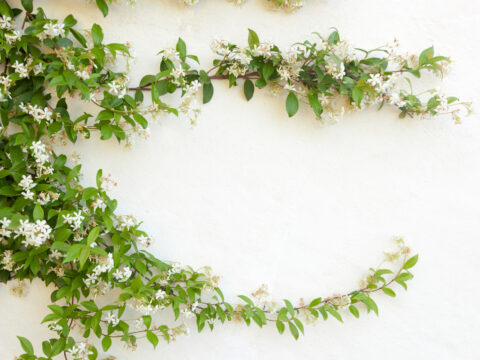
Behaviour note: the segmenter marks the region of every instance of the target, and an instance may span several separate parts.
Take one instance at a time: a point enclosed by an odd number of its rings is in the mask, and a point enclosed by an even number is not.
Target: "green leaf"
[[[26,12],[31,13],[33,12],[33,4],[32,0],[21,0],[22,5],[24,8]]]
[[[299,105],[297,97],[294,92],[290,92],[286,100],[286,108],[288,116],[291,117],[295,115],[297,113]]]
[[[248,304],[252,306],[254,306],[254,305],[253,301],[246,296],[242,295],[238,295],[239,298],[243,300]]]
[[[151,84],[155,82],[156,79],[154,75],[145,75],[141,80],[139,85],[141,86],[139,87],[144,87]]]
[[[295,314],[295,312],[294,308],[292,304],[289,300],[285,299],[284,300],[284,301],[286,305],[286,307],[289,313],[292,317],[293,318]]]
[[[155,349],[158,344],[159,340],[157,336],[152,331],[148,330],[146,334],[146,336],[148,340],[153,346]]]
[[[246,79],[244,83],[244,94],[248,102],[253,96],[254,92],[254,86],[253,82],[249,79]]]
[[[180,58],[184,61],[186,59],[187,51],[185,42],[180,38],[179,38],[177,42],[176,49],[179,54]]]
[[[98,8],[99,8],[102,13],[104,17],[106,17],[108,13],[108,6],[105,0],[96,0],[96,4]]]
[[[322,298],[320,297],[318,298],[317,298],[311,301],[309,305],[310,308],[320,305],[322,302]]]
[[[84,245],[82,244],[75,244],[71,246],[66,255],[63,261],[63,263],[67,263],[79,257],[81,252],[84,247]]]
[[[48,357],[51,355],[52,350],[51,345],[49,341],[43,341],[42,344],[42,349],[45,355]]]
[[[327,304],[326,306],[325,304],[325,310],[338,320],[338,321],[343,322],[343,320],[341,316],[336,310],[333,306]]]
[[[34,350],[32,345],[30,341],[27,339],[23,337],[17,336],[21,344],[21,346],[25,352],[26,353],[29,355],[34,355]]]
[[[101,128],[101,138],[102,140],[106,140],[110,138],[111,137],[113,132],[111,126],[109,125],[102,125]]]
[[[203,86],[203,103],[205,104],[209,102],[213,96],[214,90],[214,88],[212,84],[210,83],[205,83]]]
[[[79,258],[80,268],[81,270],[88,259],[88,258],[90,254],[90,247],[88,246],[84,246],[81,251]]]
[[[70,14],[65,18],[63,22],[65,27],[67,27],[69,28],[73,26],[77,23],[77,20]]]
[[[298,318],[294,318],[293,320],[297,327],[300,331],[303,335],[304,333],[304,327],[302,323]]]
[[[100,227],[96,226],[98,227],[94,227],[89,233],[87,239],[87,245],[91,245],[97,238],[100,232]]]
[[[248,29],[249,34],[248,35],[248,43],[250,47],[251,48],[252,48],[256,45],[259,45],[260,43],[259,38],[255,31],[251,29]]]
[[[349,307],[349,311],[353,314],[354,317],[359,318],[359,311],[354,305],[350,305]]]
[[[396,296],[395,292],[391,289],[386,287],[383,287],[382,289],[385,294],[389,296],[394,297]]]
[[[419,57],[419,66],[422,66],[429,63],[432,58],[434,54],[434,48],[433,46],[424,50],[423,50]]]
[[[146,127],[147,129],[148,124],[147,120],[140,114],[135,112],[134,114],[133,112],[133,117],[137,123],[145,129]]]
[[[323,111],[323,108],[321,104],[318,99],[318,95],[316,94],[309,94],[308,97],[309,103],[315,114],[318,118],[320,118]]]
[[[289,329],[292,335],[295,339],[296,341],[299,337],[299,332],[295,325],[291,322],[287,323],[289,324]]]
[[[112,345],[112,341],[110,337],[109,336],[105,336],[102,340],[102,345],[103,351],[108,351],[108,350],[111,346]]]
[[[361,101],[363,100],[364,94],[362,89],[358,87],[356,87],[352,89],[352,99],[357,106],[360,107]]]
[[[84,47],[86,47],[87,43],[85,37],[76,30],[72,28],[73,29],[70,29],[71,32],[77,41]]]
[[[44,212],[41,205],[37,203],[34,208],[33,213],[33,219],[36,220],[43,220],[44,218]]]
[[[265,80],[268,81],[274,72],[275,70],[274,65],[270,62],[266,62],[262,68],[262,75]]]
[[[337,30],[335,30],[330,34],[328,38],[328,42],[330,45],[335,44],[340,41],[340,39],[339,34]]]
[[[416,265],[416,264],[418,260],[418,254],[408,259],[408,261],[404,264],[403,269],[409,269]]]
[[[151,325],[152,319],[153,318],[149,315],[144,315],[146,316],[142,316],[143,320],[144,323],[147,329],[149,329]]]
[[[277,319],[276,324],[277,329],[280,334],[284,334],[283,333],[285,329],[285,324],[281,321]]]
[[[101,28],[98,24],[94,24],[91,31],[94,44],[97,47],[101,47],[104,35],[103,36],[103,32]]]

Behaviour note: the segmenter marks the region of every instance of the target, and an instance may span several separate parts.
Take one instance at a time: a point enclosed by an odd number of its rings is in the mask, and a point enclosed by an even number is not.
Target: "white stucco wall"
[[[279,336],[273,326],[262,330],[232,323],[219,327],[213,332],[195,333],[154,350],[146,343],[133,354],[118,344],[110,351],[120,359],[338,359],[479,359],[480,318],[477,303],[480,296],[478,261],[480,246],[480,126],[478,114],[466,119],[462,125],[454,125],[449,118],[426,120],[398,119],[395,111],[384,108],[346,116],[339,125],[322,127],[305,107],[291,120],[285,113],[282,99],[272,97],[267,90],[258,91],[247,105],[240,88],[227,89],[226,84],[216,83],[214,99],[204,109],[197,126],[191,129],[183,118],[166,117],[151,125],[152,137],[127,151],[114,142],[80,141],[75,150],[82,154],[84,183],[92,183],[97,169],[102,168],[119,182],[113,194],[119,201],[119,212],[135,214],[156,239],[151,249],[158,257],[197,266],[211,265],[216,273],[223,276],[221,284],[229,300],[242,293],[249,293],[265,282],[276,299],[323,296],[355,288],[364,271],[382,260],[382,251],[390,247],[393,235],[402,235],[420,258],[407,294],[399,289],[397,299],[379,295],[380,317],[362,315],[358,321],[347,315],[344,325],[333,320],[306,327],[306,336],[295,342],[289,335]],[[291,15],[267,10],[261,0],[252,0],[239,8],[224,0],[203,0],[195,8],[186,8],[173,0],[140,0],[137,7],[114,6],[106,19],[92,6],[81,0],[38,1],[52,17],[73,13],[87,28],[95,21],[103,26],[107,41],[130,41],[139,56],[131,81],[137,83],[144,73],[156,73],[158,66],[157,50],[174,45],[180,35],[206,68],[214,57],[208,46],[214,36],[246,44],[247,28],[254,28],[261,37],[285,46],[308,37],[315,30],[325,34],[334,26],[358,47],[372,48],[398,38],[404,51],[418,52],[434,43],[437,52],[454,57],[454,69],[443,82],[431,78],[430,86],[440,85],[447,93],[471,100],[480,94],[478,75],[480,2],[467,0],[414,1],[410,0],[309,0],[303,9]],[[15,335],[32,338],[37,349],[49,330],[39,324],[45,313],[50,293],[34,282],[26,298],[12,298],[4,286],[0,287],[0,359],[10,359],[21,350]]]

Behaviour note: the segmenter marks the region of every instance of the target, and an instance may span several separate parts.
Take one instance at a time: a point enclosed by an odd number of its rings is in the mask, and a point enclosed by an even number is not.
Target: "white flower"
[[[72,356],[74,360],[88,360],[89,355],[91,355],[94,353],[90,350],[90,346],[85,342],[78,342],[68,351]]]
[[[51,199],[49,194],[45,192],[40,192],[37,196],[37,203],[41,205],[46,205]]]
[[[143,234],[137,237],[137,242],[141,244],[142,246],[146,247],[150,246],[151,242],[151,239]]]
[[[38,64],[34,65],[33,69],[34,75],[37,75],[43,72],[44,71],[44,67],[43,63],[36,63]]]
[[[83,223],[84,217],[81,212],[82,211],[78,211],[71,214],[63,215],[63,217],[66,223],[70,225],[74,231],[79,230],[80,228]]]
[[[2,260],[0,261],[0,265],[1,263],[3,269],[8,271],[12,271],[15,264],[12,259],[13,253],[13,251],[11,250],[5,250],[1,256],[2,256]]]
[[[51,22],[47,22],[44,26],[44,30],[42,34],[41,32],[38,37],[41,38],[47,37],[49,38],[53,38],[59,36],[65,36],[64,27],[64,23],[60,24]]]
[[[11,220],[6,218],[5,216],[3,219],[0,219],[0,227],[1,225],[2,229],[5,229],[9,227],[11,223]]]
[[[190,319],[188,318],[193,318],[195,315],[190,309],[186,308],[182,310],[181,311],[181,316],[182,314],[185,318]]]
[[[262,56],[268,59],[269,58],[272,56],[272,52],[271,51],[274,45],[270,42],[264,42],[257,45],[255,45],[253,51],[252,49],[252,54],[255,56]]]
[[[370,79],[367,80],[367,83],[371,85],[373,87],[381,85],[383,82],[383,78],[381,74],[377,73],[378,74],[370,74]]]
[[[228,42],[225,40],[220,40],[215,38],[211,43],[210,46],[213,52],[214,52],[222,56],[223,56],[227,55],[229,51],[228,48]]]
[[[104,314],[104,319],[107,323],[113,325],[111,326],[116,326],[119,322],[118,316],[113,313],[112,311],[109,311]]]
[[[102,198],[97,198],[92,204],[93,210],[96,211],[99,207],[103,213],[104,210],[105,211],[106,208],[106,204]]]
[[[120,215],[117,217],[118,223],[116,227],[116,228],[121,231],[126,230],[124,229],[129,229],[138,225],[138,221],[134,216],[130,215]]]
[[[19,63],[17,59],[14,64],[12,66],[15,70],[15,72],[19,74],[20,78],[25,78],[29,77],[29,72],[26,65],[22,63]]]
[[[5,33],[5,37],[7,44],[13,44],[21,38],[21,36],[19,32],[15,30],[12,34]]]
[[[63,257],[63,254],[57,250],[51,250],[50,254],[49,255],[49,259],[53,260],[57,260]]]
[[[346,75],[345,71],[345,67],[343,62],[338,63],[331,57],[330,56],[327,60],[326,71],[335,78],[335,79],[340,80]]]
[[[76,72],[75,70],[75,75],[76,75],[83,80],[88,80],[90,76],[90,74],[85,70],[77,70]]]
[[[15,237],[22,236],[26,238],[22,242],[25,246],[31,245],[37,247],[43,244],[50,236],[51,231],[52,231],[51,227],[47,224],[45,220],[37,220],[33,223],[25,220],[21,220],[19,225],[14,231],[16,235]]]
[[[0,19],[0,29],[5,30],[13,30],[15,26],[15,21],[11,18],[5,15],[1,15],[3,16]]]
[[[128,280],[131,276],[132,274],[132,270],[130,269],[131,268],[127,266],[121,269],[117,269],[113,274],[113,276],[117,281],[121,282],[124,282]]]
[[[108,92],[113,95],[116,96],[120,97],[120,98],[127,94],[127,90],[125,84],[117,79],[116,80],[111,82],[107,84]]]
[[[27,175],[22,175],[21,181],[17,184],[25,190],[30,190],[36,186],[36,185],[32,179],[31,175],[25,176]]]
[[[166,292],[160,289],[160,290],[157,291],[155,297],[157,300],[161,300],[165,298]]]
[[[287,63],[291,64],[296,62],[299,54],[303,53],[298,45],[293,45],[295,46],[292,46],[288,49],[282,53],[283,57],[283,58]]]

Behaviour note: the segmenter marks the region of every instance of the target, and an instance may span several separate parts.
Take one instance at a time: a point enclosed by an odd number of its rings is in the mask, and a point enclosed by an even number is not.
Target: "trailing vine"
[[[71,160],[53,150],[54,145],[69,142],[75,143],[79,136],[89,138],[92,132],[98,132],[103,141],[113,137],[129,146],[137,136],[148,136],[148,118],[167,113],[184,116],[195,124],[201,111],[195,100],[201,91],[204,104],[213,98],[215,81],[228,81],[232,87],[242,83],[246,100],[252,99],[255,89],[270,87],[276,93],[286,93],[285,107],[289,116],[294,116],[303,100],[320,121],[335,121],[344,111],[361,109],[374,104],[388,104],[397,108],[401,117],[449,115],[458,123],[462,107],[470,110],[470,104],[431,91],[416,95],[411,86],[406,90],[399,85],[402,80],[409,84],[408,76],[419,77],[423,71],[444,74],[449,58],[434,55],[433,47],[426,49],[419,56],[399,55],[397,45],[367,51],[354,49],[334,31],[325,39],[318,34],[318,42],[304,41],[284,50],[269,42],[261,42],[254,30],[249,30],[248,45],[243,47],[223,41],[215,40],[211,47],[218,56],[209,70],[198,69],[199,58],[188,53],[186,43],[180,38],[174,48],[161,50],[160,73],[144,76],[137,87],[130,86],[127,74],[133,60],[128,45],[118,43],[104,44],[102,28],[95,23],[86,33],[76,29],[76,20],[71,14],[62,21],[48,18],[40,7],[34,10],[31,1],[22,1],[25,11],[10,7],[5,0],[0,0],[0,62],[3,70],[0,79],[0,204],[0,281],[12,284],[14,292],[21,293],[26,281],[39,279],[52,287],[50,312],[43,321],[57,335],[42,343],[42,356],[25,337],[18,337],[24,352],[19,358],[27,360],[56,358],[97,359],[99,347],[91,340],[96,337],[104,352],[109,350],[115,338],[135,349],[138,339],[145,337],[155,348],[161,339],[168,341],[188,332],[188,318],[194,319],[198,331],[234,320],[263,327],[272,321],[281,334],[287,329],[296,339],[304,330],[304,322],[332,317],[342,322],[345,311],[359,318],[361,309],[378,314],[378,308],[371,295],[379,292],[395,297],[394,284],[405,288],[413,276],[410,270],[419,260],[399,238],[396,251],[386,254],[386,265],[370,270],[358,289],[342,294],[329,296],[295,304],[288,300],[273,302],[264,286],[250,296],[240,295],[240,304],[226,301],[215,277],[208,268],[197,269],[160,260],[146,250],[152,240],[133,216],[116,214],[117,202],[107,194],[111,179],[98,170],[95,187],[83,187],[79,181],[80,165],[71,166]],[[98,107],[98,113],[76,116],[68,111],[67,98],[77,97]],[[158,323],[154,315],[163,311],[172,311],[176,321],[171,324]],[[166,104],[163,95],[179,93],[180,104]],[[118,296],[106,306],[99,306],[99,298],[111,299],[113,289]],[[127,71],[114,70],[122,59]]]

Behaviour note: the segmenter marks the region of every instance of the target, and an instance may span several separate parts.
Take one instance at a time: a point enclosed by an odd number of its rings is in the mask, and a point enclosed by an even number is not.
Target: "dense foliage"
[[[135,349],[138,338],[145,337],[156,347],[161,339],[168,341],[188,332],[188,317],[195,320],[198,331],[235,320],[260,326],[273,322],[281,334],[287,329],[296,339],[304,330],[303,322],[332,317],[340,321],[345,310],[359,318],[361,308],[379,314],[372,295],[379,292],[395,297],[394,284],[407,288],[406,282],[414,277],[409,270],[418,262],[400,238],[397,242],[399,248],[385,258],[391,266],[371,269],[359,288],[345,294],[317,298],[307,303],[294,304],[287,300],[273,302],[264,286],[250,296],[239,296],[241,303],[235,304],[226,301],[218,285],[218,278],[207,269],[194,269],[158,259],[146,250],[151,240],[133,216],[116,214],[117,203],[107,193],[111,180],[98,171],[95,187],[83,187],[79,181],[80,165],[70,167],[67,156],[54,153],[53,144],[90,137],[91,132],[98,131],[104,140],[114,137],[120,142],[131,144],[136,135],[147,136],[148,117],[165,113],[180,114],[195,122],[200,112],[195,100],[201,90],[204,104],[212,99],[214,80],[227,80],[232,87],[243,81],[244,96],[249,100],[256,90],[269,86],[277,93],[286,92],[286,111],[290,117],[298,111],[299,99],[304,100],[322,122],[335,120],[343,110],[361,109],[370,105],[387,103],[398,108],[401,116],[451,114],[458,122],[460,107],[470,105],[432,91],[426,99],[397,85],[408,74],[419,77],[423,70],[442,74],[449,58],[434,55],[433,48],[426,49],[418,56],[401,57],[394,46],[370,51],[355,50],[334,31],[325,39],[319,36],[319,42],[304,41],[282,51],[274,44],[260,41],[256,33],[250,29],[247,46],[242,47],[223,41],[215,41],[212,46],[218,57],[210,70],[195,69],[199,58],[188,53],[185,42],[180,38],[175,48],[161,50],[160,73],[144,76],[138,87],[130,87],[127,71],[117,71],[120,62],[128,69],[132,59],[128,46],[117,43],[104,44],[102,28],[96,24],[87,32],[77,31],[75,18],[70,14],[62,21],[47,18],[42,8],[34,9],[31,1],[23,0],[24,10],[11,8],[5,0],[0,0],[0,59],[3,69],[0,79],[0,148],[0,281],[14,284],[14,291],[20,294],[24,282],[39,279],[52,288],[50,312],[43,320],[56,335],[42,343],[42,351],[35,352],[29,340],[19,337],[24,352],[20,359],[52,359],[58,355],[75,359],[97,359],[98,351],[92,338],[96,337],[103,350],[108,351],[115,337]],[[98,107],[96,114],[85,113],[76,116],[68,110],[67,99],[77,97]],[[174,312],[175,322],[171,324],[158,323],[154,315],[166,311]],[[179,93],[180,104],[170,106],[163,99],[166,94]],[[99,305],[100,300],[110,302],[104,306]]]

